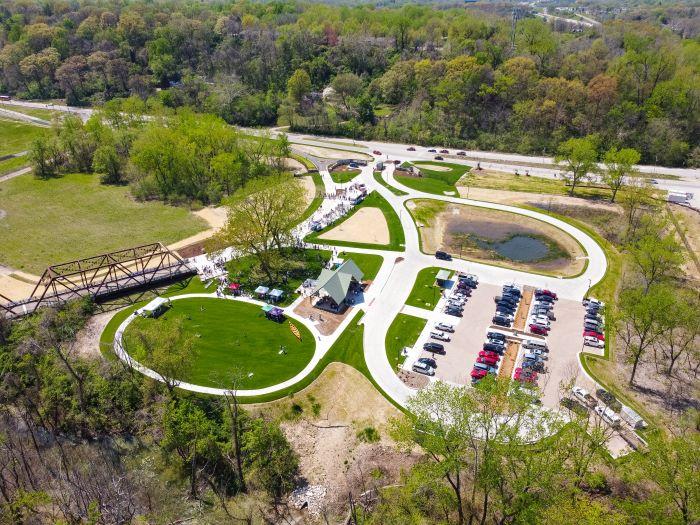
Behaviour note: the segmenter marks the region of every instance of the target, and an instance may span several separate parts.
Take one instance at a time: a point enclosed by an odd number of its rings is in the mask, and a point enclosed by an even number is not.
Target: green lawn
[[[403,251],[405,242],[404,234],[398,214],[394,211],[390,204],[377,192],[372,192],[363,202],[353,208],[350,212],[340,219],[318,232],[313,232],[306,236],[305,242],[332,245],[365,248],[373,248],[397,251]],[[386,220],[390,235],[390,243],[385,245],[366,243],[360,243],[323,239],[319,239],[319,236],[326,232],[331,230],[342,223],[363,207],[375,207],[381,210]]]
[[[28,174],[0,183],[0,208],[7,214],[0,222],[0,236],[2,240],[0,263],[30,272],[41,272],[47,265],[157,241],[169,244],[207,229],[205,221],[191,214],[188,210],[155,202],[138,202],[131,198],[127,187],[100,185],[98,176],[86,174],[71,174],[45,181]]]
[[[26,155],[12,158],[0,161],[0,176],[1,176],[20,169],[29,165],[30,164],[29,157]]]
[[[49,121],[53,120],[53,117],[61,114],[62,112],[55,110],[44,109],[38,108],[30,108],[21,106],[17,106],[8,104],[0,104],[0,108],[9,110],[24,114]]]
[[[406,186],[416,190],[439,195],[450,194],[458,195],[456,184],[464,174],[470,170],[470,167],[452,163],[428,161],[414,161],[418,166],[423,177],[416,177],[408,176],[395,172],[394,175],[398,181]],[[423,165],[442,166],[440,167],[450,168],[450,171],[441,171],[424,168]]]
[[[333,181],[337,184],[344,184],[349,182],[362,172],[360,169],[354,169],[339,169],[331,171],[330,175]]]
[[[32,125],[12,120],[4,119],[0,118],[0,155],[10,154],[28,150],[35,139],[49,132],[48,128]]]
[[[399,313],[391,324],[387,333],[385,342],[387,358],[395,370],[406,358],[400,355],[403,348],[413,346],[427,323],[426,319],[416,317],[405,314]]]
[[[509,174],[505,173],[488,173],[472,170],[469,177],[465,182],[470,187],[478,188],[537,193],[560,195],[568,195],[570,190],[563,180],[531,176]],[[575,191],[575,196],[584,198],[609,199],[611,195],[610,189],[604,186],[584,185],[578,185]]]
[[[387,183],[382,176],[382,172],[378,171],[374,171],[373,175],[375,180],[380,184],[396,195],[399,196],[407,195],[408,193],[393,186]]]
[[[419,271],[416,280],[406,303],[408,305],[432,310],[439,301],[441,289],[434,285],[436,273],[444,268],[434,267],[430,267]]]
[[[227,267],[230,279],[241,284],[245,290],[251,291],[260,285],[284,290],[286,295],[280,304],[284,306],[290,304],[297,296],[294,292],[307,278],[316,279],[324,266],[331,258],[330,250],[296,249],[284,252],[283,258],[285,264],[280,273],[284,278],[272,281],[254,271],[258,260],[252,255],[247,255],[228,262]],[[372,280],[376,275],[383,261],[382,256],[370,254],[357,254],[340,252],[339,256],[345,259],[352,258],[364,274],[365,279]]]
[[[176,319],[182,319],[185,330],[195,337],[193,366],[186,376],[178,379],[203,386],[221,387],[232,372],[238,371],[244,375],[240,388],[245,389],[261,388],[274,385],[289,379],[301,371],[312,358],[315,348],[315,338],[306,327],[298,322],[292,321],[301,332],[301,341],[294,336],[287,322],[279,323],[267,320],[259,306],[247,303],[213,298],[192,298],[174,301],[170,309],[158,318],[136,318],[125,332],[125,340],[129,349],[129,335],[136,327],[157,333]],[[285,353],[279,353],[283,346]]]

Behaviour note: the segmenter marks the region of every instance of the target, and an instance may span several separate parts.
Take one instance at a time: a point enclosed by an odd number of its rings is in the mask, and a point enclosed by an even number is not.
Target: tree
[[[629,148],[618,149],[613,147],[605,153],[603,161],[607,169],[602,174],[603,181],[612,189],[611,202],[614,202],[618,191],[629,177],[635,176],[636,172],[634,166],[641,160],[641,155],[635,149]]]
[[[183,318],[176,318],[170,322],[161,324],[157,328],[136,324],[123,339],[123,343],[128,354],[138,362],[156,372],[167,388],[171,397],[175,396],[176,388],[180,381],[188,375],[196,358],[194,343],[194,334],[188,332],[184,327]]]
[[[62,158],[57,143],[53,137],[40,136],[32,142],[32,146],[29,153],[29,157],[35,176],[41,179],[48,179],[57,175],[62,162]]]
[[[652,286],[665,280],[677,273],[685,258],[682,246],[676,241],[675,236],[672,232],[665,234],[660,230],[660,226],[654,225],[651,231],[645,233],[639,238],[634,240],[627,245],[627,250],[630,254],[645,283],[644,292],[648,292]]]
[[[589,178],[589,174],[597,171],[597,155],[595,142],[593,136],[589,136],[584,138],[573,138],[566,141],[559,146],[556,160],[566,172],[565,178],[568,182],[570,186],[569,196],[573,196],[577,184]]]
[[[680,434],[666,438],[661,434],[650,436],[649,451],[641,455],[637,460],[625,463],[625,473],[628,480],[634,482],[642,497],[633,499],[628,497],[622,504],[629,510],[634,523],[646,524],[663,523],[677,523],[687,525],[697,523],[700,518],[700,486],[697,481],[700,468],[700,434],[690,429],[684,429]]]
[[[700,305],[696,294],[683,290],[678,290],[676,300],[665,313],[662,323],[663,327],[659,342],[666,364],[666,374],[670,377],[673,373],[674,367],[680,357],[691,353],[694,348],[698,348],[698,337],[700,337]]]
[[[630,386],[634,385],[634,381],[641,358],[650,350],[657,341],[663,330],[663,321],[665,313],[675,302],[674,291],[669,287],[662,285],[655,285],[648,290],[641,288],[628,288],[623,290],[620,295],[618,311],[615,315],[615,329],[620,339],[628,360],[632,365],[629,382]]]
[[[264,490],[277,501],[294,487],[294,481],[299,465],[298,457],[277,424],[266,422],[260,418],[252,422],[251,428],[244,435],[243,451],[246,456],[246,463],[257,485]]]
[[[349,102],[349,98],[357,96],[361,92],[363,85],[362,79],[353,73],[341,73],[336,76],[331,83],[331,86],[335,92],[340,98],[343,105],[346,111],[350,111]]]
[[[626,190],[622,195],[620,199],[620,203],[625,211],[625,215],[627,224],[626,235],[630,240],[635,238],[643,216],[643,212],[658,205],[653,197],[653,189],[647,180],[639,178],[632,178],[627,184]]]
[[[225,202],[229,209],[226,224],[213,240],[211,245],[213,249],[220,249],[231,246],[243,255],[254,255],[258,261],[262,270],[272,283],[275,279],[275,273],[281,249],[292,242],[292,229],[297,225],[305,207],[305,193],[300,183],[290,175],[281,174],[258,178],[250,181]]]
[[[311,90],[311,80],[307,71],[303,69],[297,69],[292,75],[287,82],[287,89],[288,95],[291,101],[298,105],[302,102],[303,98],[309,94]]]

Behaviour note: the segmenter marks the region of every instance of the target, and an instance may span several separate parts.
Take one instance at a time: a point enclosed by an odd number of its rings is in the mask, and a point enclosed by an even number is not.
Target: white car
[[[440,322],[435,325],[435,329],[438,330],[445,332],[453,333],[455,330],[453,325],[446,323],[445,323]]]
[[[430,376],[434,376],[435,370],[430,366],[424,363],[418,362],[413,364],[412,369],[415,372]]]
[[[597,405],[594,410],[603,420],[615,428],[620,427],[621,419],[611,408],[602,406],[603,405]]]
[[[584,336],[584,345],[596,348],[604,348],[605,344],[604,341],[602,341],[594,337],[590,336]]]
[[[451,340],[450,337],[443,332],[439,331],[433,331],[430,333],[430,337],[437,340],[448,342]]]
[[[548,356],[546,352],[541,349],[540,349],[534,348],[536,349],[530,349],[530,353],[531,353],[543,360],[547,360]]]
[[[467,299],[462,296],[457,294],[453,294],[448,300],[448,302],[455,302],[461,304],[465,304]]]
[[[543,315],[534,315],[530,317],[532,318],[531,319],[534,324],[539,324],[548,327],[550,326],[550,321],[548,317]]]

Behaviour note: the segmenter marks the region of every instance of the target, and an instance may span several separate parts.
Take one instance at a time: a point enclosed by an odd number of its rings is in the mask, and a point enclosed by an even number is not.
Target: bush
[[[370,426],[371,427],[366,427],[357,433],[357,437],[361,442],[370,443],[375,443],[380,441],[380,436],[378,432],[375,428]]]

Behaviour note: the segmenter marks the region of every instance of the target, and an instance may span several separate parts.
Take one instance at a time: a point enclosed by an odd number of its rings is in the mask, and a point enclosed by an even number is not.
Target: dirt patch
[[[435,210],[430,220],[422,220],[424,227],[419,229],[424,250],[429,253],[439,250],[445,250],[464,258],[520,270],[544,272],[565,276],[578,275],[585,267],[585,253],[576,240],[558,228],[529,217],[518,216],[511,213],[459,204],[449,204]],[[513,260],[497,253],[494,247],[497,243],[517,239],[531,239],[540,255],[535,256],[532,261]],[[414,201],[419,209],[417,215],[422,216],[420,209],[425,202],[427,206],[431,205],[430,201],[418,201]]]
[[[299,177],[297,178],[303,186],[305,194],[305,204],[307,208],[316,196],[316,186],[311,176],[305,176],[303,177]]]
[[[330,159],[362,159],[369,160],[373,159],[369,155],[353,151],[347,151],[335,149],[304,145],[294,144],[294,149],[299,151],[319,158]]]
[[[88,358],[101,357],[100,338],[102,333],[109,322],[119,310],[114,310],[108,312],[97,314],[90,317],[84,327],[77,333],[73,348],[74,352],[79,356]]]
[[[326,504],[332,507],[344,503],[349,489],[355,491],[363,484],[368,485],[374,480],[381,486],[396,482],[402,469],[409,469],[418,459],[418,455],[408,455],[395,451],[386,433],[386,425],[392,418],[400,416],[400,412],[380,394],[361,373],[349,366],[341,363],[331,363],[311,385],[292,397],[269,403],[247,406],[251,413],[275,418],[284,417],[282,427],[291,444],[300,457],[300,469],[302,477],[311,485],[323,485],[326,489]],[[358,432],[370,426],[379,433],[380,441],[376,443],[366,443],[357,438]],[[297,419],[288,420],[295,404],[301,412]],[[316,411],[318,415],[314,415],[313,404],[317,406]]]
[[[306,173],[307,171],[306,167],[302,163],[295,159],[291,158],[284,158],[284,167],[297,173]]]
[[[683,232],[683,238],[679,236],[679,241],[686,245],[689,255],[682,268],[684,275],[700,282],[700,267],[698,264],[698,255],[700,255],[700,213],[690,209],[679,206],[670,206],[670,211],[674,213],[679,225]],[[696,254],[694,259],[691,254]]]
[[[194,214],[204,219],[212,229],[219,229],[223,227],[226,222],[227,216],[227,209],[225,206],[213,207],[209,206],[195,212]]]
[[[294,313],[310,320],[315,326],[318,331],[323,335],[331,335],[348,315],[353,309],[352,307],[346,308],[340,315],[316,308],[312,306],[310,297],[306,297],[293,309]]]
[[[319,239],[335,240],[351,242],[379,244],[389,244],[390,240],[390,236],[388,226],[383,213],[379,208],[371,207],[365,207],[360,209],[349,218],[333,229],[319,236]]]
[[[5,210],[1,209],[0,210],[0,220],[4,219],[6,217],[7,213]]]
[[[452,168],[445,166],[427,164],[415,163],[413,164],[420,169],[424,169],[432,171],[443,172],[448,172],[452,171]]]
[[[0,294],[1,294],[14,301],[18,301],[30,297],[35,287],[35,284],[28,283],[22,280],[18,279],[11,275],[0,275]]]

